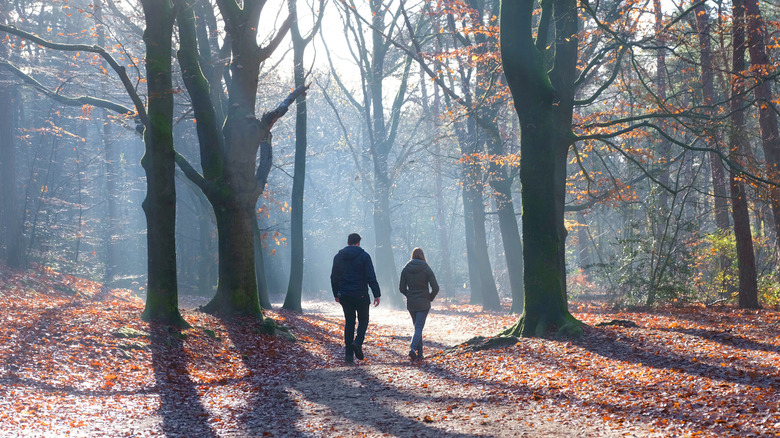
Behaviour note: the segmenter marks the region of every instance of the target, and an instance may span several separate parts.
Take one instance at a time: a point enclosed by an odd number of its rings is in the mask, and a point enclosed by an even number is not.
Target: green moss
[[[125,326],[116,331],[111,334],[118,338],[131,338],[148,337],[151,335],[146,332],[128,327]]]

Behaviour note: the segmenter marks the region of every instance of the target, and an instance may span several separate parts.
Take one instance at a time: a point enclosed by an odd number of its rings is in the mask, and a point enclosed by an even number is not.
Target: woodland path
[[[512,389],[485,382],[477,382],[454,375],[438,366],[428,358],[422,361],[411,362],[407,355],[412,329],[410,318],[406,311],[389,310],[384,302],[385,307],[371,308],[370,324],[364,350],[367,359],[350,364],[343,362],[343,352],[335,342],[328,347],[335,359],[332,367],[309,370],[288,386],[278,388],[277,397],[293,402],[288,411],[274,414],[275,418],[285,418],[280,424],[296,424],[295,428],[275,427],[268,431],[276,436],[306,436],[329,437],[349,436],[446,437],[624,437],[657,436],[639,427],[603,423],[600,418],[572,412],[512,394]],[[468,340],[478,328],[479,321],[470,321],[458,313],[439,312],[434,308],[425,327],[424,336],[426,353],[434,356],[444,349]],[[343,318],[338,304],[309,302],[305,312],[340,322]]]

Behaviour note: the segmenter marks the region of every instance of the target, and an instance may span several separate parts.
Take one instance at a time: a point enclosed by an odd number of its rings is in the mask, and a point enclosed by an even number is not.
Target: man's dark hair
[[[361,241],[361,237],[358,233],[353,233],[348,236],[348,242],[347,240],[348,245],[355,245]]]

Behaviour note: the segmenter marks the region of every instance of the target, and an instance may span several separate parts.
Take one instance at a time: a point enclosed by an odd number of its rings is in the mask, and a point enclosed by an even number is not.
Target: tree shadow
[[[694,336],[711,341],[736,349],[745,349],[770,353],[780,354],[780,346],[755,341],[743,336],[730,333],[730,330],[693,329],[683,328],[658,328],[659,331],[674,332]]]
[[[299,403],[315,404],[317,409],[326,409],[329,413],[322,418],[332,418],[336,421],[346,421],[349,425],[347,430],[341,428],[333,432],[342,435],[357,435],[372,428],[398,436],[475,438],[479,435],[443,431],[420,420],[410,418],[393,411],[377,399],[377,393],[383,393],[382,400],[414,400],[425,403],[425,398],[387,389],[361,368],[360,363],[343,367],[343,357],[340,337],[327,342],[323,346],[332,358],[323,360],[306,351],[302,342],[291,342],[274,336],[257,334],[260,329],[260,321],[248,319],[238,323],[234,320],[225,322],[228,335],[240,354],[250,374],[253,396],[248,401],[249,410],[243,415],[242,422],[251,436],[263,436],[267,434],[289,436],[303,436],[312,434],[314,430],[301,430],[301,425],[279,422],[279,418],[302,418],[304,414],[299,408]],[[285,324],[303,333],[323,330],[317,323],[333,323],[326,318],[309,315],[305,318],[300,314],[285,312]],[[257,354],[256,343],[272,343],[262,348],[270,355],[262,357]]]
[[[162,419],[162,429],[166,436],[173,437],[217,437],[216,431],[208,424],[209,413],[203,405],[196,385],[191,379],[187,369],[187,354],[183,345],[183,337],[179,329],[150,322],[152,362],[154,376],[156,384],[155,388],[160,398],[160,407],[158,412]]]
[[[361,366],[341,367],[310,370],[303,379],[296,380],[293,384],[293,389],[299,393],[309,402],[315,404],[315,409],[320,409],[336,418],[330,426],[340,425],[342,421],[346,421],[353,426],[347,435],[358,435],[362,433],[373,433],[372,429],[377,429],[379,433],[391,436],[436,437],[455,438],[474,438],[484,436],[480,434],[450,431],[436,427],[431,419],[429,424],[424,418],[414,418],[400,414],[392,408],[395,404],[410,403],[425,407],[433,401],[445,404],[487,403],[487,400],[471,397],[461,397],[455,396],[432,399],[423,395],[400,391],[383,384]]]
[[[709,427],[705,433],[713,433],[717,436],[760,436],[767,434],[752,423],[739,421],[734,415],[739,413],[754,412],[755,406],[764,406],[764,414],[770,415],[772,407],[765,404],[767,394],[754,394],[757,398],[752,400],[750,390],[737,397],[729,397],[727,401],[716,399],[718,406],[707,404],[696,397],[713,397],[703,392],[678,387],[674,381],[633,379],[617,380],[613,374],[600,372],[599,368],[574,368],[560,357],[548,354],[544,351],[523,350],[523,358],[543,369],[555,370],[565,375],[568,371],[576,373],[576,380],[588,381],[605,394],[615,395],[626,403],[616,403],[597,396],[568,388],[566,380],[546,379],[534,387],[510,381],[479,379],[454,373],[434,363],[428,362],[420,363],[420,367],[460,386],[481,386],[487,394],[497,394],[501,397],[513,397],[519,400],[531,400],[556,406],[582,407],[583,413],[596,412],[599,416],[620,413],[620,417],[636,423],[642,423],[657,427],[663,427],[672,419],[686,424],[690,422]],[[609,359],[647,365],[652,368],[658,368],[647,360],[660,355],[649,352],[639,353],[628,346],[597,348],[582,340],[571,343]],[[725,372],[721,368],[697,363],[678,357],[670,363],[675,365],[685,363],[692,365],[693,370],[681,370],[672,366],[668,368],[715,380]],[[668,392],[668,399],[663,403],[649,405],[635,402],[649,392]],[[592,332],[586,334],[596,346],[617,342],[607,336],[592,336]],[[491,350],[489,354],[496,355],[507,354],[507,360],[517,354],[511,350],[518,347],[510,346]],[[756,385],[756,381],[742,373],[742,377],[735,376],[732,383]],[[773,383],[769,381],[765,382],[764,388],[777,392],[780,382],[775,378]],[[467,352],[458,350],[447,353],[457,355]],[[723,408],[723,403],[732,404],[733,408]],[[552,343],[561,340],[547,339]]]
[[[571,340],[572,344],[598,355],[611,360],[642,365],[658,369],[666,369],[691,375],[728,383],[739,384],[748,384],[762,388],[773,389],[780,387],[780,380],[775,376],[766,375],[764,379],[757,379],[753,376],[746,374],[744,370],[724,364],[714,365],[698,360],[694,355],[682,356],[677,352],[666,349],[655,348],[652,352],[644,341],[629,334],[624,335],[615,333],[611,334],[605,329],[587,329],[587,335],[580,338]]]

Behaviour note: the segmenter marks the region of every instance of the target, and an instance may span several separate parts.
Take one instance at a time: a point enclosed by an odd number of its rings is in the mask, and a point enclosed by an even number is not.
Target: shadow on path
[[[156,388],[160,398],[160,407],[158,413],[162,420],[162,429],[167,437],[188,437],[209,438],[217,436],[214,430],[208,423],[209,413],[203,405],[195,383],[191,380],[187,368],[187,355],[184,349],[181,333],[177,330],[169,327],[150,323],[152,359]]]

